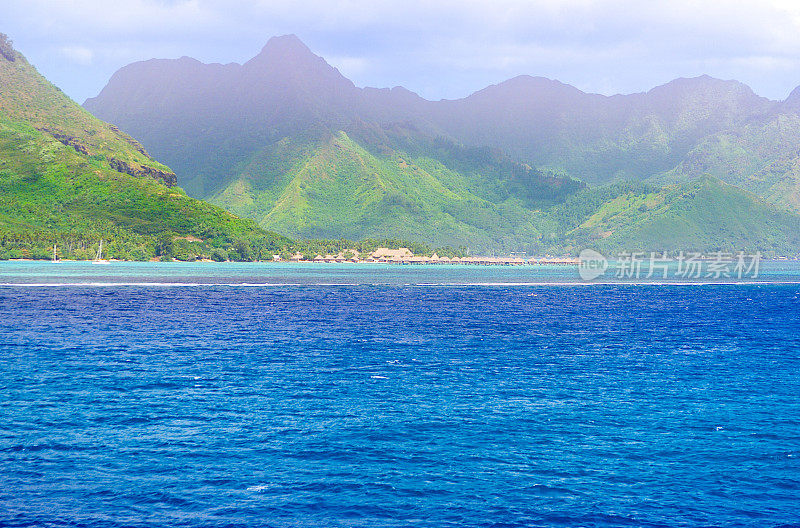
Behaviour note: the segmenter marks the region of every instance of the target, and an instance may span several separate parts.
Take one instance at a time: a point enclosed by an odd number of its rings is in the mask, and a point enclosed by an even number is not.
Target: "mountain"
[[[756,196],[710,176],[704,176],[687,182],[660,187],[642,183],[615,184],[610,186],[589,189],[569,200],[551,213],[562,230],[561,238],[574,247],[592,247],[611,254],[619,251],[670,252],[689,251],[712,252],[763,251],[779,254],[796,254],[800,243],[800,216],[776,209]]]
[[[243,65],[203,64],[191,59],[145,61],[121,68],[97,97],[87,100],[84,106],[97,115],[116,124],[139,139],[157,155],[190,179],[183,183],[190,194],[202,197],[219,187],[217,178],[264,145],[313,126],[336,130],[358,120],[383,124],[408,121],[432,137],[442,135],[461,144],[497,147],[519,161],[563,172],[592,184],[621,179],[644,179],[673,169],[703,137],[745,124],[755,117],[767,115],[779,104],[759,97],[741,83],[710,78],[678,79],[645,93],[610,97],[585,93],[561,82],[524,75],[490,87],[457,101],[427,101],[405,89],[359,89],[293,35],[271,38],[260,54]]]
[[[250,220],[242,220],[219,208],[189,197],[178,187],[175,173],[150,156],[140,143],[114,126],[95,118],[40,75],[1,34],[2,52],[0,56],[0,257],[40,257],[52,253],[52,244],[58,244],[62,255],[73,258],[91,257],[100,238],[104,239],[108,257],[145,259],[158,254],[189,258],[210,254],[214,248],[229,248],[236,244],[250,244],[259,249],[279,248],[287,239],[264,231]]]
[[[187,57],[174,60],[152,60],[133,64],[118,71],[98,96],[85,102],[84,107],[94,114],[114,122],[128,132],[144,140],[157,158],[166,160],[181,173],[181,184],[191,195],[202,198],[221,187],[220,177],[231,176],[231,169],[267,144],[321,123],[335,128],[349,124],[355,115],[358,89],[322,59],[316,56],[295,36],[271,38],[258,55],[244,64],[203,64]]]
[[[237,214],[256,219],[260,224],[290,236],[320,238],[402,237],[426,241],[437,246],[512,249],[542,237],[532,222],[532,208],[558,202],[582,188],[581,183],[514,162],[495,150],[486,148],[466,148],[443,139],[425,137],[412,127],[398,125],[383,127],[359,122],[343,130],[290,136],[270,145],[251,158],[237,178],[208,199]]]
[[[623,179],[643,179],[673,168],[700,139],[714,133],[744,124],[753,118],[769,112],[776,104],[757,96],[746,86],[734,81],[722,81],[705,76],[691,79],[679,79],[641,94],[606,96],[585,93],[571,86],[547,79],[522,76],[482,90],[462,100],[436,103],[432,118],[442,130],[463,142],[497,147],[521,159],[554,169],[594,184]]]
[[[693,191],[700,181],[709,205],[728,202],[753,222],[751,233],[761,233],[765,249],[794,223],[794,217],[771,209],[797,209],[800,196],[793,146],[800,138],[796,122],[800,91],[782,103],[761,98],[744,84],[704,76],[673,81],[642,94],[607,96],[586,93],[564,83],[539,77],[519,76],[457,100],[428,101],[405,89],[358,88],[293,36],[273,37],[257,56],[244,64],[204,64],[189,58],[144,61],[121,68],[97,97],[86,101],[84,107],[128,132],[176,169],[188,193],[258,221],[261,226],[299,237],[338,236],[415,236],[436,244],[468,245],[479,250],[572,250],[583,244],[623,244],[623,237],[651,248],[661,248],[656,230],[690,233],[707,248],[730,243],[719,221],[700,227]],[[604,220],[603,237],[585,225],[601,210],[619,206],[608,189],[585,189],[625,181],[647,181],[655,185],[666,206],[653,211],[637,207]],[[753,248],[747,233],[730,224],[734,239]],[[596,203],[596,196],[605,196],[610,203]],[[581,209],[587,203],[595,204],[595,211]]]
[[[775,206],[800,213],[800,117],[790,98],[767,116],[752,120],[743,126],[712,134],[698,142],[684,157],[674,169],[651,179],[655,182],[683,181],[705,174],[712,175],[724,181],[752,191]]]
[[[360,90],[292,35],[271,39],[256,57],[242,65],[204,65],[191,59],[145,61],[119,70],[97,98],[86,101],[85,108],[113,118],[119,125],[141,137],[157,155],[178,167],[182,183],[190,194],[222,205],[235,213],[256,219],[262,226],[297,237],[421,237],[435,245],[466,243],[485,248],[500,236],[512,245],[539,235],[530,225],[530,205],[559,201],[582,187],[579,182],[527,166],[489,149],[470,152],[459,143],[437,135],[430,125],[419,126],[402,122],[404,111],[386,102],[395,100],[413,104],[425,101],[404,90]],[[123,109],[120,115],[108,109]]]

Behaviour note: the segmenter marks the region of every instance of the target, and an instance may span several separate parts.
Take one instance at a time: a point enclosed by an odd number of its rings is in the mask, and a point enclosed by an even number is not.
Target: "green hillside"
[[[288,137],[272,145],[254,157],[237,178],[208,199],[239,215],[256,219],[261,226],[295,237],[330,238],[400,237],[456,247],[467,245],[476,250],[510,250],[543,238],[537,226],[539,214],[531,208],[559,202],[583,187],[576,181],[543,173],[512,162],[487,149],[467,149],[446,141],[426,137],[403,127],[381,128],[361,125],[345,131]]]
[[[286,238],[261,230],[252,220],[242,220],[219,208],[188,197],[175,183],[175,176],[168,168],[149,157],[139,143],[115,128],[93,117],[43,78],[19,53],[7,48],[0,56],[0,258],[19,257],[41,257],[52,253],[52,245],[57,243],[62,257],[87,258],[92,256],[100,239],[104,239],[108,257],[143,259],[159,255],[186,258],[211,255],[215,248],[230,250],[234,256],[277,250],[288,242]]]
[[[174,173],[167,167],[151,158],[140,143],[115,127],[96,118],[73,101],[38,73],[19,52],[12,52],[13,61],[0,55],[0,108],[4,118],[24,123],[80,153],[104,160],[108,167],[137,176],[150,176],[161,180],[168,185],[174,185],[176,181]]]
[[[658,187],[641,183],[612,185],[608,187],[591,189],[551,211],[566,244],[575,247],[592,247],[604,251],[701,251],[706,252],[765,251],[780,254],[796,254],[800,245],[800,216],[789,212],[779,210],[752,194],[707,175],[685,183]]]
[[[700,142],[674,170],[656,177],[652,181],[684,181],[702,174],[710,174],[726,182],[754,192],[770,203],[790,211],[800,212],[800,125],[800,116],[793,112],[771,114],[768,118],[754,121],[743,127],[712,135]]]
[[[544,173],[513,162],[491,149],[469,148],[421,134],[411,127],[398,125],[379,127],[361,124],[333,134],[311,133],[284,138],[252,158],[237,177],[209,199],[241,216],[253,218],[263,227],[300,238],[334,238],[399,237],[455,247],[467,246],[474,252],[513,252],[574,254],[587,246],[608,251],[773,251],[780,254],[794,254],[800,246],[800,216],[778,209],[753,194],[705,174],[662,186],[632,181],[585,189],[573,180]]]

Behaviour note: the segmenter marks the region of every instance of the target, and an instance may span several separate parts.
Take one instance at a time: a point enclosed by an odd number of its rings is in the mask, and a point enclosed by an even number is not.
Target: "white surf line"
[[[616,286],[732,286],[755,285],[800,285],[800,280],[792,280],[788,281],[750,281],[700,282],[614,282],[585,282],[581,281],[567,282],[546,282],[542,281],[530,282],[457,282],[400,284],[372,284],[376,286],[421,287],[474,287],[478,286],[495,287],[513,287],[546,286],[569,287],[573,286],[581,287]]]
[[[284,287],[355,287],[359,286],[380,287],[529,287],[578,287],[585,286],[589,287],[608,286],[746,286],[769,285],[800,285],[800,279],[791,281],[736,281],[714,282],[662,282],[583,282],[579,281],[571,282],[477,282],[409,283],[400,284],[392,283],[204,283],[182,282],[106,282],[14,283],[0,283],[0,287],[15,288],[89,287],[94,288],[125,287],[233,287],[256,288],[263,287],[267,288]]]
[[[97,287],[97,288],[126,286],[127,287],[200,287],[229,287],[233,286],[250,287],[269,287],[292,286],[302,286],[305,284],[295,283],[202,283],[180,282],[80,282],[78,283],[0,283],[0,287],[28,287],[32,288],[39,287]]]

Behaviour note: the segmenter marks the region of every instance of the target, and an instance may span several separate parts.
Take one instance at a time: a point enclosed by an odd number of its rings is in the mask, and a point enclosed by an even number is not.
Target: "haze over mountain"
[[[783,102],[765,100],[741,83],[707,77],[678,79],[644,93],[608,97],[584,92],[558,81],[522,75],[458,100],[428,101],[403,88],[359,88],[307,48],[296,36],[272,37],[259,54],[244,64],[204,64],[189,58],[144,61],[121,68],[97,97],[87,100],[83,106],[138,138],[149,150],[175,168],[182,186],[193,196],[210,200],[293,236],[367,236],[403,234],[450,244],[464,239],[481,247],[515,247],[555,235],[536,219],[538,213],[580,191],[579,179],[593,186],[627,179],[683,185],[705,175],[733,184],[785,209],[799,207],[794,145],[800,141],[798,93]],[[775,138],[763,144],[764,133]],[[483,148],[481,156],[467,150]],[[607,230],[594,237],[608,238]],[[656,232],[649,241],[657,245]]]

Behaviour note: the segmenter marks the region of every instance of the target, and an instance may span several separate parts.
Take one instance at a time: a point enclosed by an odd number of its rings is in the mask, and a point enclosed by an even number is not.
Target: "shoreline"
[[[109,259],[101,264],[130,263],[169,264],[274,264],[285,265],[307,264],[322,265],[390,265],[427,266],[520,266],[524,267],[547,266],[579,266],[581,261],[577,258],[546,258],[525,260],[517,258],[489,257],[467,257],[456,261],[379,260],[287,260],[217,261],[209,259],[160,261],[155,259],[147,260],[131,260]],[[54,263],[93,263],[93,260],[84,260],[62,259],[54,261],[47,259],[13,258],[0,261],[0,266],[4,262]],[[800,258],[762,258],[760,262],[787,263],[800,262]],[[617,261],[609,259],[609,263]],[[677,262],[676,259],[669,262]]]
[[[440,266],[445,265],[462,266],[467,265],[490,266],[535,266],[544,265],[577,266],[581,262],[577,259],[545,259],[538,260],[530,259],[524,262],[522,259],[493,257],[468,257],[457,261],[435,261],[431,260],[419,261],[410,259],[406,260],[290,260],[229,261],[216,261],[209,259],[187,260],[174,260],[163,262],[159,260],[129,260],[107,259],[108,264],[119,263],[143,263],[166,264],[176,263],[185,264],[293,264],[336,265],[389,265],[394,264],[414,266]],[[47,259],[36,259],[14,258],[15,259],[0,260],[0,263],[4,262],[67,263],[93,263],[93,260],[83,260],[61,259],[55,262]]]

